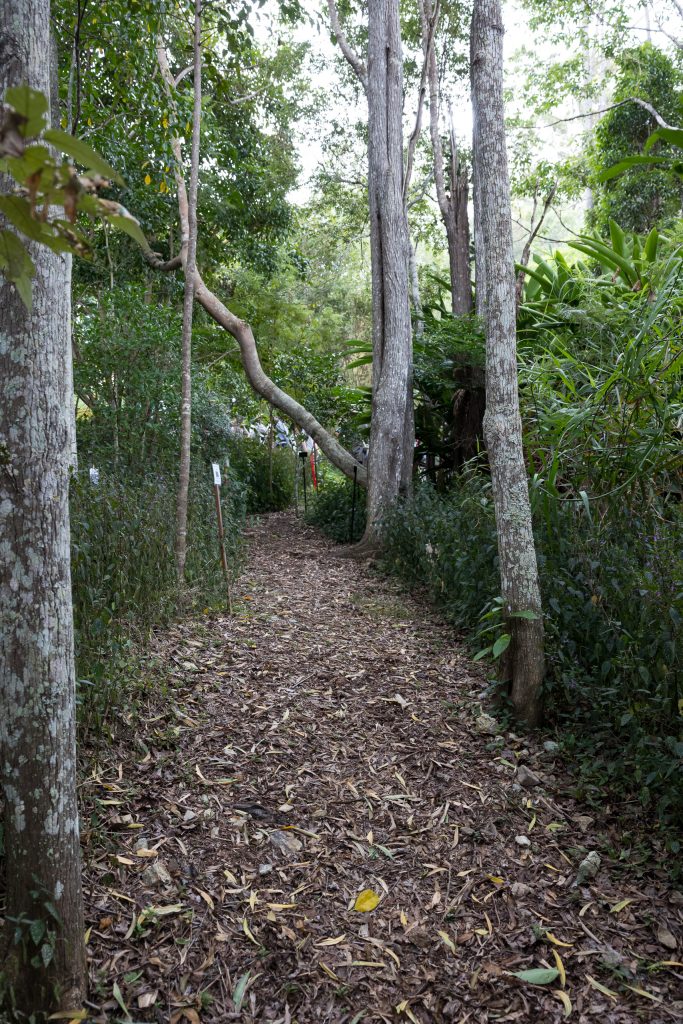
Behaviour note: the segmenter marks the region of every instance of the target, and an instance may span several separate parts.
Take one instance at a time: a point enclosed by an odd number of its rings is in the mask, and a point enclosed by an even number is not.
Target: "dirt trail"
[[[651,866],[642,874],[619,847],[616,810],[582,808],[566,795],[567,779],[559,762],[538,743],[504,733],[500,747],[474,728],[484,684],[435,613],[365,565],[337,558],[327,542],[289,513],[267,517],[252,531],[250,560],[235,593],[237,615],[180,625],[159,638],[157,654],[165,664],[166,689],[105,762],[100,758],[82,788],[91,823],[86,832],[86,880],[94,1021],[124,1020],[123,1004],[134,1021],[357,1022],[386,1021],[553,1022],[563,1020],[623,1022],[683,1020],[683,900]],[[591,849],[603,858],[596,876],[575,885],[578,865]],[[511,975],[537,967],[560,972],[541,987]],[[381,900],[371,913],[351,909],[362,890],[372,890]],[[519,764],[538,776],[540,784],[525,788],[520,781]]]

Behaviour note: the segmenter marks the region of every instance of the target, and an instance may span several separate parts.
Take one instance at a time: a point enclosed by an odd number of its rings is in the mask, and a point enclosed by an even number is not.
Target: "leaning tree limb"
[[[236,316],[206,285],[199,271],[194,269],[194,299],[202,306],[212,319],[237,341],[244,370],[250,384],[255,391],[293,421],[313,439],[321,450],[339,470],[352,479],[355,471],[359,485],[367,486],[367,471],[311,413],[270,379],[261,366],[255,339],[250,325]],[[189,237],[189,216],[188,196],[183,171],[181,141],[176,135],[172,141],[175,164],[174,173],[176,184],[182,244],[180,253],[165,262],[147,246],[142,249],[147,262],[155,269],[169,272],[187,266],[187,241]],[[174,83],[165,48],[160,42],[157,48],[157,57],[163,80],[172,104]]]

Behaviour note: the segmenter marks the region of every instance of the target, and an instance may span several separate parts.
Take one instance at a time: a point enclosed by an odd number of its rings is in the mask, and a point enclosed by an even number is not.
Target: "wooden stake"
[[[217,463],[212,464],[214,479],[214,492],[216,508],[218,531],[219,546],[222,566],[226,584],[227,598],[227,607],[229,614],[233,613],[230,586],[230,578],[224,539],[224,532],[220,492],[221,482],[221,478],[220,469]]]

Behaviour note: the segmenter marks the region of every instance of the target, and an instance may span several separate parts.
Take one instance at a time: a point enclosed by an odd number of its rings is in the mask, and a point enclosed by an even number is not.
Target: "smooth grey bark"
[[[373,295],[373,391],[368,473],[367,525],[364,541],[371,544],[378,542],[382,511],[410,488],[413,454],[412,403],[408,399],[412,359],[412,335],[409,303],[408,266],[409,244],[406,211],[403,196],[403,64],[398,0],[368,0],[368,177]]]
[[[406,210],[403,192],[403,63],[398,0],[368,0],[368,52],[367,69],[350,48],[339,23],[334,0],[328,0],[333,29],[343,53],[365,87],[368,103],[368,167],[373,323],[373,350],[372,411],[368,467],[367,526],[358,550],[371,549],[379,543],[382,511],[411,488],[414,442],[411,376],[412,368],[412,336],[409,300],[408,262],[409,244]]]
[[[426,58],[429,93],[430,131],[434,168],[434,177],[439,208],[446,232],[448,249],[451,287],[452,310],[455,315],[462,315],[472,311],[472,300],[469,257],[468,182],[466,169],[459,159],[452,119],[450,125],[450,156],[448,170],[448,190],[446,185],[445,162],[439,120],[439,85],[435,49],[430,44],[430,27],[434,18],[432,0],[420,0],[419,6],[421,22],[423,52]]]
[[[0,942],[0,957],[7,985],[17,1006],[25,1013],[79,1009],[85,993],[85,954],[76,776],[75,689],[68,494],[71,467],[73,463],[74,405],[71,372],[70,257],[30,242],[26,244],[35,265],[32,311],[27,310],[13,285],[0,278],[0,774],[5,804],[6,920],[21,918],[23,941],[14,944],[14,925],[8,924]],[[0,6],[0,97],[7,87],[26,83],[50,97],[50,0],[5,0]],[[46,930],[37,945],[27,929],[31,921],[43,921]],[[31,958],[41,964],[41,946],[55,945],[49,967],[31,965]],[[0,178],[0,191],[7,192],[11,186],[7,178]]]
[[[191,455],[192,377],[192,331],[196,266],[197,226],[197,204],[201,118],[202,63],[201,58],[201,16],[202,0],[195,0],[193,46],[193,76],[194,82],[190,174],[186,228],[188,237],[181,236],[185,254],[183,265],[185,281],[184,294],[182,338],[182,373],[179,476],[176,509],[176,531],[175,546],[176,568],[179,580],[184,581],[187,552],[187,529]]]
[[[491,472],[496,521],[504,615],[511,638],[508,663],[511,671],[511,698],[517,715],[533,726],[541,719],[540,689],[544,672],[543,623],[519,406],[516,346],[516,308],[511,211],[504,122],[503,77],[503,26],[500,0],[474,0],[471,34],[471,75],[474,142],[485,262],[486,406],[484,425]]]

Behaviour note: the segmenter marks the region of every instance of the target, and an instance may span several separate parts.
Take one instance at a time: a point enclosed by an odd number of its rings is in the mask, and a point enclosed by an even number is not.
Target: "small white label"
[[[213,477],[214,485],[220,486],[222,482],[220,468],[218,463],[212,463]]]
[[[99,470],[95,467],[90,467],[89,472],[89,477],[91,484],[95,485],[99,485]]]

